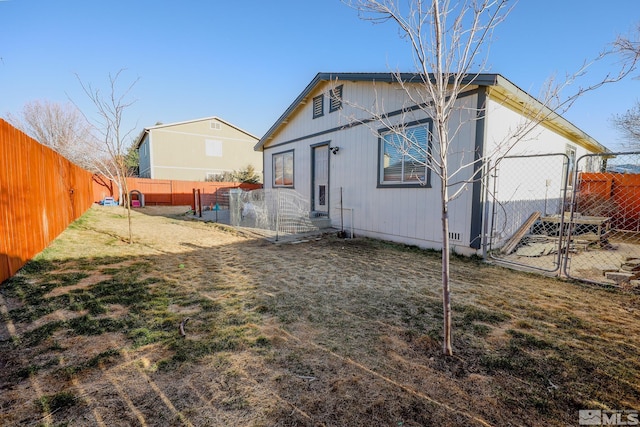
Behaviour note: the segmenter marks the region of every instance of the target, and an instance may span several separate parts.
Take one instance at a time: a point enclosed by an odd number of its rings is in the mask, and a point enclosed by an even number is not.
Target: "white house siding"
[[[305,104],[300,106],[296,113],[289,117],[287,125],[264,146],[265,174],[265,188],[273,185],[272,154],[294,149],[294,189],[310,201],[311,186],[311,146],[328,141],[332,147],[341,147],[337,155],[330,155],[330,218],[334,227],[341,228],[340,201],[340,188],[343,187],[344,221],[345,229],[351,229],[351,209],[353,209],[353,226],[355,234],[432,248],[441,248],[441,209],[439,187],[437,177],[431,172],[431,188],[377,188],[378,178],[378,129],[383,128],[380,123],[363,124],[339,130],[341,126],[348,124],[353,117],[368,118],[370,114],[355,106],[373,106],[377,99],[387,112],[398,110],[407,105],[403,90],[396,84],[380,83],[375,85],[375,93],[370,83],[340,82],[343,86],[343,109],[329,114],[329,98],[325,95],[325,112],[323,117],[312,119],[312,99],[320,93],[329,91],[328,83],[310,94]],[[450,230],[460,234],[461,241],[452,242],[461,253],[473,251],[469,248],[472,197],[470,188],[450,204]],[[452,124],[464,122],[453,144],[453,152],[464,152],[464,156],[453,157],[449,167],[456,167],[472,158],[472,153],[475,142],[475,121],[471,120],[472,110],[464,109],[452,118]],[[426,117],[420,111],[394,117],[395,121],[411,122]],[[459,101],[476,107],[477,95],[471,95]],[[337,129],[333,132],[301,139],[330,129]],[[287,141],[295,141],[283,145]]]
[[[591,152],[567,136],[562,135],[544,126],[537,126],[532,132],[520,141],[509,151],[508,156],[532,156],[521,158],[506,158],[500,161],[497,171],[497,182],[489,181],[489,187],[493,194],[489,197],[490,210],[493,211],[495,201],[500,205],[493,220],[493,235],[498,239],[493,242],[497,248],[512,235],[527,219],[532,212],[539,211],[544,215],[560,214],[563,209],[562,201],[564,185],[565,148],[568,145],[576,149],[576,159]],[[514,129],[524,123],[524,118],[519,113],[496,101],[489,99],[487,111],[487,153],[493,153],[497,148]]]
[[[441,248],[441,210],[438,180],[431,172],[431,188],[378,188],[378,132],[382,127],[381,123],[367,122],[371,114],[364,109],[378,108],[384,112],[396,112],[409,105],[406,93],[389,75],[353,73],[340,74],[341,81],[335,81],[335,75],[319,73],[257,145],[264,151],[265,187],[272,187],[272,154],[294,149],[295,190],[307,199],[311,199],[312,145],[325,143],[341,148],[336,155],[329,155],[330,217],[334,227],[341,227],[340,189],[343,188],[344,226],[348,231],[353,224],[355,234],[380,238],[428,248]],[[561,212],[561,200],[563,157],[556,156],[521,160],[507,159],[501,163],[497,182],[491,181],[493,173],[467,187],[449,206],[450,231],[454,250],[460,253],[476,253],[483,230],[490,225],[508,218],[512,223],[502,231],[508,238],[541,201],[546,203],[547,213]],[[525,102],[535,109],[543,106],[500,75],[486,74],[473,77],[480,87],[469,86],[464,96],[458,99],[460,109],[450,119],[451,132],[456,132],[450,151],[449,173],[472,161],[475,148],[482,148],[482,156],[490,155],[510,135],[522,121],[522,115],[507,106]],[[509,151],[508,155],[555,153],[564,154],[567,144],[576,148],[576,159],[592,150],[603,153],[607,149],[563,119],[555,117],[529,134]],[[343,90],[343,108],[329,113],[330,89],[341,85]],[[405,123],[425,118],[419,110],[407,113],[391,115],[390,120]],[[313,98],[320,94],[325,95],[324,116],[312,119]],[[473,173],[473,167],[469,166],[451,181],[465,181]],[[491,215],[494,206],[494,196],[504,207],[494,222]],[[477,121],[475,116],[486,104],[486,108]],[[537,193],[542,185],[545,194],[541,196]],[[428,99],[416,95],[414,99]],[[451,187],[450,195],[457,189]]]

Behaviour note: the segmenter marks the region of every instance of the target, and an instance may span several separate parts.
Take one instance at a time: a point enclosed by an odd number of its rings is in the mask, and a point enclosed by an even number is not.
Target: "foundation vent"
[[[462,234],[459,232],[449,232],[449,239],[453,241],[456,241],[461,242],[462,240]]]

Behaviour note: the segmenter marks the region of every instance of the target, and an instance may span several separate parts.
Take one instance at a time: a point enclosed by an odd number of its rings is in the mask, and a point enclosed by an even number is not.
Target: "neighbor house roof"
[[[163,124],[159,124],[154,126],[146,127],[143,130],[137,138],[135,144],[136,149],[139,147],[143,140],[145,135],[149,133],[150,130],[160,129],[163,128],[203,121],[214,120],[218,121],[239,131],[257,140],[260,138],[228,122],[216,116],[210,116],[212,117],[207,117],[178,122]]]
[[[540,111],[545,118],[543,124],[564,135],[578,144],[595,152],[609,152],[609,150],[583,131],[533,97],[499,74],[480,73],[482,74],[470,75],[465,79],[463,83],[488,87],[490,96],[518,110],[533,111]],[[413,82],[418,83],[422,81],[422,75],[414,73],[323,73],[317,74],[314,78],[264,135],[255,147],[256,150],[262,150],[265,145],[281,127],[285,125],[298,108],[306,103],[307,99],[317,86],[322,83],[331,81],[376,82],[389,83],[398,82],[398,77],[404,82]]]

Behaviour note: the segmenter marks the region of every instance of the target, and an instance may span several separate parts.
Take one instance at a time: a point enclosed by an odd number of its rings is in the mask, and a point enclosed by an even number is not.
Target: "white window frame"
[[[431,187],[431,172],[428,163],[428,154],[431,150],[432,120],[424,120],[405,124],[396,129],[384,128],[379,131],[378,187]],[[424,144],[418,152],[406,139],[404,135],[409,134],[409,138],[418,132],[423,133],[425,138]],[[398,173],[399,179],[391,179],[385,178],[385,173],[390,167],[389,162],[396,157],[399,169]],[[410,165],[415,169],[410,171],[405,168]],[[416,177],[413,179],[406,179],[412,176]],[[422,169],[416,172],[415,168]],[[420,151],[424,151],[423,157]],[[392,151],[392,155],[387,154]]]
[[[208,157],[223,157],[223,142],[219,140],[215,140],[205,139],[205,155]]]
[[[273,188],[280,187],[293,188],[295,182],[294,178],[295,174],[295,163],[294,149],[272,154],[272,174],[273,172],[272,183]],[[290,181],[286,181],[288,177]]]
[[[571,144],[566,144],[565,149],[565,153],[567,157],[567,164],[565,165],[566,181],[567,179],[566,186],[568,188],[573,188],[573,182],[576,168],[577,154],[577,147]]]

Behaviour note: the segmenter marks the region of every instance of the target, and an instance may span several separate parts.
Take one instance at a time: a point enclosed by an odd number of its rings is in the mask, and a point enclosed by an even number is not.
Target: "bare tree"
[[[633,147],[640,147],[640,102],[636,102],[634,106],[622,114],[614,115],[611,120],[613,124],[619,132],[624,140],[628,142]]]
[[[506,0],[342,0],[348,5],[357,10],[361,18],[376,23],[391,22],[399,27],[400,35],[408,41],[415,65],[414,73],[410,75],[394,71],[395,78],[404,91],[408,100],[407,113],[417,109],[433,121],[432,148],[419,146],[400,120],[391,120],[384,112],[381,100],[376,106],[363,108],[374,118],[367,123],[381,123],[393,133],[398,149],[415,163],[421,163],[436,175],[440,191],[442,235],[442,293],[444,321],[443,354],[452,355],[452,325],[450,279],[449,204],[468,188],[469,184],[481,179],[486,170],[487,160],[503,157],[520,141],[527,137],[537,125],[548,118],[561,114],[583,94],[607,83],[617,81],[626,76],[635,66],[639,56],[631,55],[620,71],[607,76],[585,87],[580,87],[571,95],[561,98],[561,91],[586,73],[592,62],[585,62],[579,70],[560,83],[552,79],[547,82],[539,103],[522,106],[521,114],[525,118],[517,129],[511,129],[504,141],[498,142],[492,153],[460,153],[452,143],[462,129],[461,123],[451,118],[460,116],[459,111],[474,109],[476,114],[481,113],[477,108],[459,102],[458,96],[475,84],[473,79],[485,70],[493,30],[509,15],[512,5]],[[613,51],[604,51],[596,60],[602,59]]]
[[[120,69],[115,75],[110,73],[108,89],[105,93],[91,84],[83,82],[77,74],[75,74],[83,90],[95,107],[95,118],[91,122],[96,133],[94,141],[94,154],[91,159],[94,169],[116,183],[119,193],[119,201],[127,208],[128,226],[128,241],[132,244],[131,209],[129,198],[129,192],[126,178],[130,170],[127,159],[128,150],[131,143],[131,136],[136,128],[124,129],[123,119],[125,112],[137,101],[130,98],[131,92],[139,78],[137,78],[121,89],[119,80],[124,70]]]
[[[628,110],[624,114],[614,115],[612,118],[612,123],[619,131],[623,139],[627,141],[632,147],[636,148],[640,147],[640,101],[636,101],[635,105]],[[618,38],[615,43],[617,47],[623,55],[627,62],[632,62],[640,56],[640,29],[640,24],[636,27],[635,39],[627,36]]]
[[[51,148],[70,160],[84,167],[88,166],[85,161],[88,150],[88,144],[91,139],[90,125],[79,110],[71,103],[62,104],[46,100],[37,100],[26,103],[21,112],[16,115],[8,114],[7,118],[9,122],[42,144]]]
[[[638,60],[638,56],[640,55],[640,24],[638,24],[634,33],[630,36],[619,36],[614,43],[617,52],[619,52],[627,63],[632,63]]]

